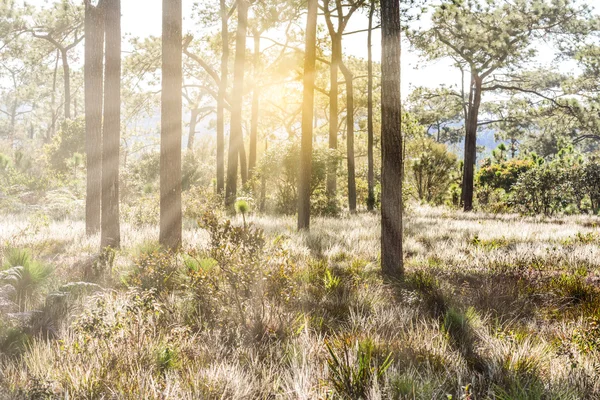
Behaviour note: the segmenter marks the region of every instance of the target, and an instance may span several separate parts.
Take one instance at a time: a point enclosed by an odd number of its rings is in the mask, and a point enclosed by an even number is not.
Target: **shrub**
[[[419,200],[429,202],[427,203],[441,204],[447,196],[453,178],[452,174],[457,164],[457,160],[456,156],[448,151],[447,146],[436,142],[429,138],[420,138],[411,144],[412,149],[411,154],[415,154],[411,164],[412,179],[416,194]]]
[[[155,290],[158,295],[172,290],[176,287],[178,280],[178,276],[181,266],[179,255],[169,252],[155,249],[148,252],[144,252],[137,257],[134,262],[133,269],[125,279],[125,283],[129,286],[134,286],[139,287],[143,290]]]
[[[272,149],[262,158],[257,170],[259,175],[267,182],[267,188],[274,190],[275,212],[290,215],[296,213],[298,197],[297,191],[300,161],[300,147],[298,143],[287,143]],[[325,193],[327,167],[329,163],[337,163],[341,161],[339,156],[327,149],[315,148],[313,152],[311,184],[311,209],[314,215],[328,215],[335,214],[340,210],[336,199],[330,199]]]
[[[53,138],[51,143],[46,145],[45,152],[50,168],[57,172],[66,173],[75,167],[79,166],[83,166],[83,154],[85,154],[85,122],[84,118],[79,118],[72,120],[66,120],[61,126],[61,128]],[[74,164],[72,158],[79,153],[79,162]]]
[[[502,189],[506,192],[509,192],[522,174],[532,169],[535,165],[532,159],[510,159],[510,160],[493,163],[485,163],[478,171],[475,178],[476,184],[481,187],[488,187],[492,189]]]
[[[369,391],[376,380],[380,380],[392,362],[391,352],[385,359],[376,357],[374,344],[372,340],[368,339],[360,341],[356,339],[353,343],[350,339],[341,340],[341,355],[328,342],[326,345],[329,355],[327,361],[329,368],[329,380],[335,392],[340,398],[349,400],[362,399],[367,399]]]
[[[572,188],[570,182],[570,176],[567,172],[560,164],[552,162],[531,169],[520,176],[517,182],[514,186],[511,202],[519,211],[529,214],[540,214],[551,215],[561,211],[573,200]]]
[[[31,250],[27,249],[9,249],[6,253],[2,271],[0,273],[0,283],[11,285],[15,290],[17,303],[23,311],[30,300],[33,300],[41,294],[38,291],[47,281],[53,270],[50,266],[45,265],[37,261],[32,258]]]

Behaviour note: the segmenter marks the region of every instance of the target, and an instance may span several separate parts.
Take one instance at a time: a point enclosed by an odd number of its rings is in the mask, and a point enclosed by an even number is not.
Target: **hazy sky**
[[[442,84],[457,84],[461,81],[458,71],[452,67],[448,61],[440,61],[423,65],[416,69],[419,59],[417,55],[409,51],[406,45],[402,61],[403,71],[403,94],[407,94],[410,86],[421,86],[436,87]],[[143,37],[152,35],[161,36],[161,22],[162,0],[122,0],[122,28],[125,35]],[[349,55],[366,58],[367,46],[367,33],[359,33],[353,35],[345,36],[343,44],[345,55]],[[348,32],[368,28],[368,21],[365,14],[356,14],[350,22],[347,28]],[[197,30],[192,19],[186,16],[186,12],[191,13],[193,2],[198,0],[183,0],[184,18],[184,32]],[[375,30],[373,40],[373,56],[376,61],[380,59],[380,32]],[[37,5],[50,5],[55,0],[28,0],[29,3]]]
[[[461,81],[460,72],[450,64],[450,60],[439,60],[435,62],[420,62],[419,56],[410,50],[409,46],[405,44],[402,57],[402,82],[403,96],[407,95],[411,87],[421,86],[432,87],[437,87],[442,84],[451,85],[459,85]],[[161,36],[161,22],[162,0],[122,0],[122,19],[123,33],[127,35],[142,37],[153,35]],[[359,33],[353,35],[345,36],[343,44],[345,55],[349,55],[366,58],[367,46],[367,33]],[[192,7],[195,0],[183,0],[184,18],[184,32],[197,30],[191,17],[186,17],[186,13],[191,14]],[[366,15],[358,13],[354,16],[347,28],[347,32],[364,29],[369,25]],[[373,43],[373,55],[376,61],[380,58],[380,43],[381,39],[379,30],[374,32]],[[552,61],[553,52],[548,46],[540,50],[539,62],[546,64]],[[39,5],[50,5],[55,0],[27,0],[31,3]],[[570,70],[572,66],[564,65],[560,68]]]

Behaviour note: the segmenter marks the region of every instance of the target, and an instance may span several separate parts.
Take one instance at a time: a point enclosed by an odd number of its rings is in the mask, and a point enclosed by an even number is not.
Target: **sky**
[[[442,60],[435,62],[419,63],[419,55],[410,50],[408,44],[405,42],[402,57],[402,88],[403,96],[407,95],[412,87],[420,86],[437,87],[442,84],[449,85],[460,85],[460,74],[457,69],[453,68],[448,60]],[[127,37],[138,37],[161,36],[161,24],[162,0],[122,0],[122,28],[124,36],[124,50],[127,50]],[[343,47],[344,55],[367,58],[367,32],[350,35],[344,36]],[[368,20],[365,14],[358,13],[353,16],[346,30],[348,32],[365,29],[368,27]],[[191,17],[186,17],[186,13],[191,14],[193,3],[199,0],[183,0],[184,20],[184,33],[197,29]],[[381,53],[381,38],[379,30],[375,30],[373,36],[373,58],[379,61]],[[43,6],[55,2],[55,0],[28,0],[28,3]]]
[[[461,87],[461,75],[458,69],[452,66],[452,62],[448,59],[424,62],[418,53],[410,48],[406,40],[403,44],[402,61],[402,96],[406,97],[415,87],[422,86],[430,88],[436,88],[442,85]],[[160,36],[162,27],[162,0],[122,0],[122,26],[124,37],[124,51],[132,50],[128,47],[128,38],[136,37]],[[363,32],[343,37],[343,55],[367,58],[367,33]],[[193,3],[199,0],[183,0],[184,20],[184,33],[198,30],[192,17]],[[367,29],[368,25],[368,19],[365,13],[356,13],[349,22],[345,32],[350,32]],[[537,62],[542,65],[551,65],[554,58],[554,52],[549,45],[540,43]],[[381,55],[381,36],[379,30],[375,30],[373,36],[373,56],[375,60],[379,60]],[[570,72],[576,69],[574,63],[565,63],[558,66],[561,72]],[[59,0],[26,0],[31,4],[43,6],[51,4]],[[271,32],[270,36],[276,36],[278,32]],[[265,46],[269,45],[268,41],[263,41]],[[250,39],[247,46],[252,46]],[[320,23],[325,24],[321,17]],[[585,0],[589,5],[591,0]]]

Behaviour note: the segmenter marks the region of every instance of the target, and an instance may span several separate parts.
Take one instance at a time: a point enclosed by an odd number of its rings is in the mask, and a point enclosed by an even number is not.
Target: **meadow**
[[[224,215],[208,213],[199,222],[185,221],[183,250],[177,254],[162,251],[156,243],[157,228],[122,226],[122,250],[95,254],[97,237],[86,238],[83,221],[52,221],[41,218],[6,217],[0,231],[3,269],[0,290],[0,398],[251,399],[600,399],[600,236],[598,232],[599,218],[590,216],[548,217],[522,217],[515,214],[464,213],[446,208],[410,207],[405,218],[405,277],[397,281],[383,278],[379,266],[379,216],[367,213],[313,220],[311,233],[297,233],[294,218],[251,215],[227,223]],[[6,274],[18,261],[26,266],[12,282]]]

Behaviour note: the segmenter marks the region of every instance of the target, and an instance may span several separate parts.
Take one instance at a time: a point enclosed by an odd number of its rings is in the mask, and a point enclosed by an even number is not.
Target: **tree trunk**
[[[104,26],[104,10],[98,6],[93,6],[90,1],[85,2],[85,65],[84,70],[85,102],[85,125],[87,164],[86,217],[86,235],[92,235],[100,231],[101,213],[102,179],[102,123],[103,101],[103,74],[104,40],[105,31]]]
[[[403,263],[402,240],[403,233],[402,222],[402,151],[401,114],[401,94],[400,90],[401,76],[401,66],[400,62],[401,52],[400,32],[401,32],[399,0],[381,0],[382,26],[382,132],[381,136],[382,154],[381,245],[381,260],[383,274],[397,276],[403,274]]]
[[[56,93],[58,70],[58,65],[60,58],[60,52],[61,51],[57,50],[56,55],[56,60],[53,73],[53,82],[51,98],[51,124],[48,135],[45,142],[50,142],[50,140],[56,133],[56,129],[57,113],[55,108],[56,106]]]
[[[223,194],[225,186],[224,147],[225,142],[224,129],[225,98],[227,89],[228,81],[229,44],[228,19],[228,12],[225,0],[220,0],[221,24],[221,34],[223,45],[221,61],[220,77],[221,79],[217,101],[217,153],[216,157],[217,161],[217,194]]]
[[[249,150],[248,179],[251,181],[254,170],[256,166],[257,158],[258,123],[259,116],[260,94],[260,88],[259,84],[260,74],[260,65],[261,61],[260,56],[260,37],[261,33],[258,31],[254,31],[254,83],[252,105],[251,128]]]
[[[105,0],[106,52],[104,98],[104,120],[102,146],[102,179],[101,248],[109,247],[120,248],[119,197],[119,163],[120,141],[120,113],[121,99],[120,90],[121,68],[121,0]]]
[[[67,49],[63,48],[60,49],[62,60],[63,72],[65,101],[64,106],[65,119],[70,121],[71,117],[71,100],[70,77],[70,68],[69,64],[68,59]]]
[[[318,0],[309,0],[305,44],[304,82],[302,124],[302,134],[300,156],[300,170],[298,194],[298,230],[308,230],[310,226],[310,204],[312,165],[312,150],[313,130],[314,102],[316,59],[316,41]]]
[[[259,211],[263,214],[265,210],[266,198],[266,178],[264,172],[261,177],[261,185],[260,202]],[[265,154],[267,153],[268,149],[268,140],[269,139],[265,138]]]
[[[237,194],[238,162],[244,152],[242,126],[242,111],[243,93],[247,26],[248,4],[246,0],[239,0],[237,5],[238,11],[238,24],[236,38],[236,50],[234,72],[234,79],[232,96],[232,104],[230,138],[229,144],[226,195],[226,206],[230,207],[234,204]]]
[[[188,151],[192,151],[194,146],[195,134],[197,124],[198,120],[199,111],[196,107],[195,109],[191,110],[190,121],[189,125],[188,140],[187,149]]]
[[[182,214],[181,199],[182,181],[181,158],[182,114],[182,4],[181,0],[163,0],[163,12],[162,73],[161,128],[160,175],[160,229],[159,242],[165,248],[174,251],[181,247],[182,240]]]
[[[474,181],[474,172],[476,160],[476,143],[478,123],[478,117],[482,94],[482,79],[473,72],[472,83],[472,101],[469,108],[467,121],[464,154],[463,189],[463,203],[464,211],[468,212],[473,209]]]
[[[368,63],[367,67],[368,71],[368,94],[367,111],[368,117],[367,121],[368,139],[367,147],[368,169],[368,192],[367,207],[369,211],[373,211],[375,204],[374,179],[374,134],[373,111],[373,71],[372,48],[372,42],[373,20],[375,9],[375,0],[371,0],[369,15],[368,42]]]
[[[330,105],[329,134],[329,148],[332,156],[328,167],[327,176],[327,194],[330,199],[336,198],[337,186],[337,170],[338,114],[338,70],[341,57],[341,35],[330,32],[332,41],[332,52],[330,68]]]
[[[344,75],[346,83],[346,94],[347,98],[346,103],[347,114],[346,116],[347,138],[347,158],[348,200],[350,213],[356,213],[356,187],[355,168],[354,145],[354,109],[353,86],[353,75],[349,69],[341,61],[340,66],[341,70]]]
[[[246,153],[245,144],[243,136],[243,128],[241,131],[241,143],[239,151],[240,174],[241,178],[242,188],[246,185],[248,181],[248,166]]]

